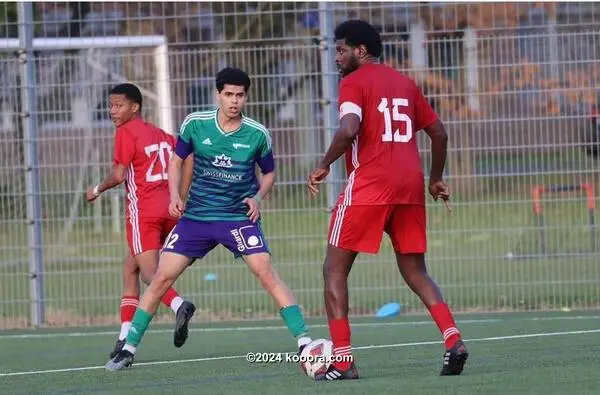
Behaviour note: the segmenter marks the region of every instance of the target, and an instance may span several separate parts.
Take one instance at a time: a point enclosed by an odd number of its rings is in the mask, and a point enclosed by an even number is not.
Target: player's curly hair
[[[370,23],[360,20],[347,20],[336,27],[334,32],[335,40],[340,40],[345,39],[346,45],[355,47],[361,45],[365,45],[368,53],[374,57],[379,58],[383,50],[381,38],[376,29]]]
[[[142,106],[142,95],[140,89],[135,85],[131,83],[124,83],[116,86],[112,88],[109,94],[118,94],[123,95],[129,100],[134,103],[139,104],[141,112]]]
[[[226,84],[231,85],[239,86],[243,86],[247,94],[251,84],[250,79],[247,73],[241,69],[237,68],[230,67],[226,67],[218,72],[216,76],[216,88],[219,93],[221,92]]]

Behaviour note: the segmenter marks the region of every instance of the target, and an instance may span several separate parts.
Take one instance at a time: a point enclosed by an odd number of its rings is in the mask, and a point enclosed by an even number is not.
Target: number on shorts
[[[177,233],[171,233],[167,238],[166,242],[165,243],[165,247],[163,248],[169,249],[173,249],[174,247],[175,242],[178,240],[179,236]]]
[[[164,141],[159,144],[152,144],[145,147],[144,149],[147,156],[150,157],[152,153],[156,152],[159,154],[153,158],[148,169],[146,173],[146,182],[155,182],[164,180],[168,180],[168,165],[167,154],[169,161],[172,155],[172,147],[166,142]],[[157,159],[159,160],[162,167],[162,170],[155,174],[153,172]]]
[[[392,113],[390,116],[390,110],[388,106],[388,98],[382,98],[380,103],[377,108],[379,112],[383,113],[384,119],[384,133],[382,136],[382,142],[395,142],[406,143],[410,141],[413,135],[412,122],[408,115],[399,111],[398,106],[408,106],[408,100],[403,98],[392,98]],[[405,134],[400,134],[399,128],[395,128],[395,130],[392,134],[393,122],[404,122],[406,126],[406,130]]]

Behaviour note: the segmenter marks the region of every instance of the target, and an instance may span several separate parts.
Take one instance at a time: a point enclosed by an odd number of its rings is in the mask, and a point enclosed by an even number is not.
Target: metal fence
[[[226,64],[245,68],[253,79],[248,114],[271,129],[279,174],[276,190],[264,206],[265,224],[277,269],[296,292],[307,315],[323,315],[321,265],[324,256],[329,209],[343,181],[339,168],[330,179],[325,196],[310,200],[303,186],[307,174],[323,152],[336,126],[337,75],[333,66],[332,37],[334,25],[347,18],[363,18],[378,27],[384,40],[383,61],[411,75],[421,86],[447,126],[451,138],[446,178],[452,188],[455,211],[449,216],[440,205],[429,202],[429,267],[456,311],[508,311],[532,309],[593,308],[600,306],[600,277],[595,224],[599,127],[595,116],[600,78],[600,7],[593,4],[458,3],[399,4],[387,3],[45,3],[28,4],[2,3],[0,33],[0,105],[2,109],[0,159],[0,329],[39,325],[90,325],[116,323],[121,287],[121,261],[126,253],[121,189],[104,197],[94,207],[85,203],[84,190],[110,169],[113,131],[106,112],[106,91],[114,84],[128,80],[144,88],[146,118],[173,132],[188,112],[213,106],[213,74]],[[251,319],[275,317],[276,308],[244,266],[219,249],[187,271],[175,287],[198,305],[197,320]],[[361,256],[350,278],[351,314],[371,314],[378,306],[393,299],[403,303],[406,312],[423,312],[422,306],[397,274],[389,243],[384,241],[380,254]],[[427,138],[419,136],[425,168],[430,160]],[[167,53],[149,39],[163,39],[169,44]]]

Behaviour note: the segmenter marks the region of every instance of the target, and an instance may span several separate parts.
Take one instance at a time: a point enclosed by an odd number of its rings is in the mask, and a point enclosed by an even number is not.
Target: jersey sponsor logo
[[[237,149],[242,148],[250,148],[250,146],[245,144],[237,143],[233,143],[233,148]]]
[[[223,154],[216,156],[212,164],[217,167],[231,168],[233,166],[231,162],[231,158]]]
[[[264,245],[262,238],[259,231],[256,226],[252,225],[247,225],[249,226],[244,226],[237,229],[233,229],[230,231],[237,245],[237,248],[239,252],[263,247]]]
[[[207,138],[201,142],[203,143],[201,144],[208,145],[212,145],[212,143],[210,139],[211,138]]]
[[[221,171],[204,169],[202,175],[203,176],[211,177],[212,178],[225,179],[239,181],[243,178],[241,174],[237,174],[222,172]]]

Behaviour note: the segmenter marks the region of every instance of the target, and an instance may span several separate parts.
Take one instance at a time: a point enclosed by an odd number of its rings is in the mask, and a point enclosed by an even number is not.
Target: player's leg
[[[141,272],[143,281],[149,285],[157,270],[159,261],[159,252],[165,242],[166,237],[176,224],[175,220],[164,218],[140,218],[140,240],[141,252],[134,256]],[[190,301],[184,301],[173,287],[169,287],[160,300],[176,314],[176,320],[174,336],[174,346],[180,347],[186,342],[188,331],[187,326],[195,311],[195,307]]]
[[[158,269],[146,291],[142,297],[133,319],[131,328],[128,333],[126,343],[122,351],[105,365],[107,370],[120,370],[130,365],[133,361],[135,352],[159,305],[162,297],[175,281],[192,262],[196,258],[201,258],[216,246],[215,242],[205,236],[203,226],[193,221],[182,219],[174,229],[169,239],[166,243],[160,256]]]
[[[446,303],[438,286],[428,273],[425,262],[426,242],[426,217],[425,206],[402,205],[395,208],[386,226],[386,230],[390,236],[396,254],[397,264],[400,272],[408,286],[415,292],[426,306],[439,329],[445,343],[446,352],[444,356],[444,364],[441,374],[446,375],[460,374],[468,356],[465,346],[461,339],[461,335],[456,326],[453,314]]]
[[[379,249],[382,237],[387,206],[354,206],[338,205],[331,218],[326,258],[323,266],[324,288],[324,297],[330,334],[334,349],[335,361],[325,374],[315,377],[316,380],[331,380],[354,379],[359,377],[351,350],[351,331],[348,316],[349,297],[348,292],[348,278],[353,264],[359,252],[376,253]]]
[[[301,310],[292,291],[279,276],[271,263],[271,256],[263,233],[259,223],[248,221],[215,224],[215,233],[219,242],[227,248],[237,257],[242,257],[252,272],[260,282],[263,287],[275,301],[279,309],[280,314],[289,331],[297,341],[299,350],[311,341]]]
[[[114,348],[109,357],[112,358],[118,354],[124,345],[128,331],[131,326],[131,322],[139,301],[139,294],[140,290],[139,285],[139,269],[131,253],[128,253],[123,262],[122,269],[123,287],[123,291],[120,303],[120,314],[121,328]]]

